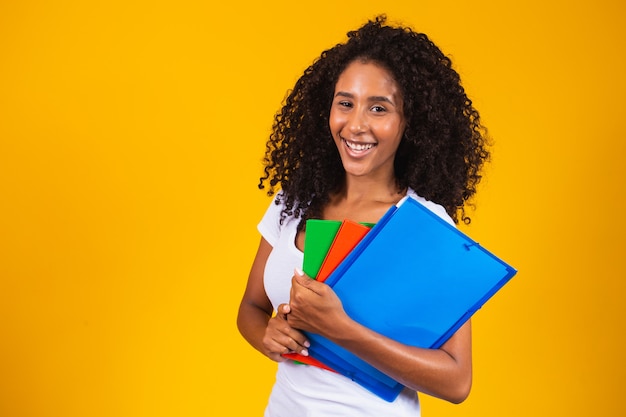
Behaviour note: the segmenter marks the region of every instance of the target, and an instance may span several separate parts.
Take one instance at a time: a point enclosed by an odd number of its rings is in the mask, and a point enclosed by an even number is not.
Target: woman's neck
[[[330,201],[323,210],[323,217],[327,219],[341,220],[346,219],[362,222],[368,222],[375,223],[388,209],[392,205],[398,202],[406,193],[406,189],[399,190],[395,178],[391,178],[390,181],[374,181],[363,178],[355,178],[347,177],[342,188],[337,192],[331,195]]]
[[[336,194],[349,202],[357,202],[361,201],[380,202],[395,201],[398,195],[403,194],[402,190],[399,190],[395,177],[392,176],[384,180],[361,177],[346,176],[343,188]]]

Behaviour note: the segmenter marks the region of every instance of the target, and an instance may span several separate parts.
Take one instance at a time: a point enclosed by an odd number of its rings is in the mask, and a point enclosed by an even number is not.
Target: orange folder
[[[281,355],[284,357],[290,359],[300,364],[305,364],[315,366],[329,371],[336,372],[332,369],[321,362],[309,356],[303,356],[297,353],[287,353]]]
[[[316,277],[317,281],[324,282],[326,279],[369,231],[371,227],[349,220],[344,220],[341,225]]]

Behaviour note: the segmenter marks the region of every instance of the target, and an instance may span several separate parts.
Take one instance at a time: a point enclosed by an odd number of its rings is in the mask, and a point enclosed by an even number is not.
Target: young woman
[[[404,27],[387,26],[383,16],[348,34],[348,41],[323,52],[298,81],[275,120],[265,155],[265,171],[258,187],[269,186],[269,195],[280,189],[258,227],[262,237],[239,310],[238,325],[241,333],[252,346],[280,365],[265,416],[415,416],[420,414],[418,391],[456,403],[463,401],[469,393],[471,385],[471,329],[468,321],[440,349],[422,349],[395,342],[355,322],[344,312],[341,302],[329,286],[301,274],[306,219],[314,218],[376,223],[385,212],[407,194],[416,198],[441,217],[452,223],[469,220],[464,211],[465,204],[475,193],[482,165],[488,157],[485,131],[449,60],[425,35]],[[394,402],[386,402],[346,377],[314,366],[296,364],[280,356],[290,351],[307,355],[308,342],[302,331],[317,333],[352,352],[407,387]]]

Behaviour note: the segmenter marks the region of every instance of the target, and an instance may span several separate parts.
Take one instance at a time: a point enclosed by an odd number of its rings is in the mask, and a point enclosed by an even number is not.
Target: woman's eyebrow
[[[340,91],[335,94],[335,97],[337,97],[339,96],[353,99],[354,97],[354,95],[350,93],[346,92],[345,92]]]
[[[367,99],[370,101],[376,102],[379,101],[387,102],[395,106],[395,103],[389,98],[385,96],[372,96]]]
[[[368,101],[373,102],[381,101],[389,103],[395,106],[395,103],[389,98],[385,96],[370,96],[369,98],[368,96]],[[335,98],[339,96],[354,99],[354,95],[350,93],[346,92],[340,91],[335,94]]]

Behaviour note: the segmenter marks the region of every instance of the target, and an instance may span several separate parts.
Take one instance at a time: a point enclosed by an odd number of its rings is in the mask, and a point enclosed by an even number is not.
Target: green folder
[[[306,275],[312,278],[316,277],[319,271],[337,233],[338,232],[342,222],[340,221],[313,219],[308,219],[306,222],[304,249],[303,270]]]

